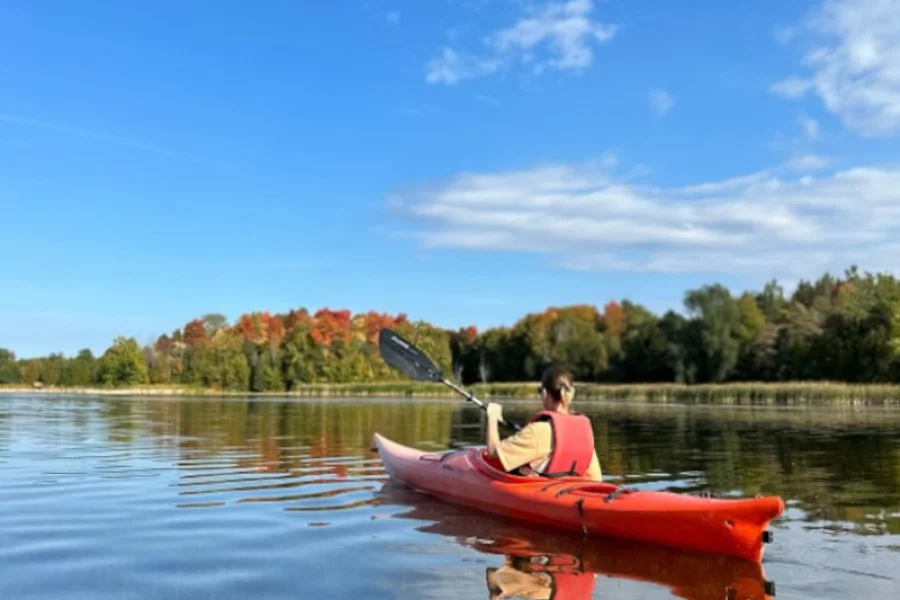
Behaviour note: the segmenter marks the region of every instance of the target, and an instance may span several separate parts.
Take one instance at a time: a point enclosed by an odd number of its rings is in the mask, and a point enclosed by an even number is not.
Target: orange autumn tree
[[[610,337],[618,340],[625,328],[625,314],[621,306],[615,301],[610,301],[604,307],[602,319],[603,324]]]
[[[184,343],[189,347],[201,347],[208,346],[209,340],[205,324],[202,319],[195,319],[185,324],[183,337]]]
[[[284,318],[288,324],[283,344],[285,381],[289,388],[308,383],[328,383],[380,381],[397,379],[399,374],[385,365],[378,352],[377,343],[378,333],[386,327],[402,330],[409,326],[405,315],[392,316],[375,312],[353,315],[347,310],[334,310],[323,308],[310,315],[305,311],[292,311]]]
[[[622,337],[627,327],[627,317],[625,312],[621,305],[615,301],[610,301],[604,307],[603,313],[600,317],[600,325],[605,334],[605,339],[608,357],[614,361],[618,358],[622,351],[623,342]]]
[[[285,336],[285,327],[283,319],[279,316],[274,316],[266,311],[244,314],[239,318],[236,327],[244,341],[243,350],[250,369],[250,390],[258,392],[267,392],[284,391],[286,387],[283,371],[283,358],[282,341]]]

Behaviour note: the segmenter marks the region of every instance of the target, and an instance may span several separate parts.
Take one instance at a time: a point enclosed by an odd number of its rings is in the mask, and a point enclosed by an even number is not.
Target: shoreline
[[[852,384],[833,382],[790,382],[778,383],[745,382],[737,383],[688,385],[671,383],[617,384],[584,383],[577,386],[577,397],[584,401],[619,401],[653,403],[749,404],[787,405],[808,404],[844,405],[861,404],[900,406],[900,385],[882,384]],[[148,385],[122,388],[45,386],[40,388],[18,385],[0,386],[0,396],[16,394],[41,395],[156,396],[181,397],[230,397],[287,398],[298,397],[345,398],[388,397],[431,398],[458,397],[456,393],[441,384],[409,382],[386,382],[359,384],[311,384],[289,391],[254,392],[165,385]],[[537,383],[519,382],[515,383],[475,384],[468,388],[480,399],[535,399]]]

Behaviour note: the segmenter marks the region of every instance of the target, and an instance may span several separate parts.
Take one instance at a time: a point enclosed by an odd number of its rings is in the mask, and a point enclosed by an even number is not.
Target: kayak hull
[[[770,522],[784,512],[784,503],[779,497],[761,497],[749,499],[715,499],[661,491],[639,491],[576,477],[550,479],[509,475],[487,458],[482,448],[470,448],[440,453],[424,452],[398,444],[376,433],[373,442],[390,477],[412,488],[448,502],[539,525],[595,536],[619,538],[735,557],[758,562],[762,560],[766,540],[765,531]]]

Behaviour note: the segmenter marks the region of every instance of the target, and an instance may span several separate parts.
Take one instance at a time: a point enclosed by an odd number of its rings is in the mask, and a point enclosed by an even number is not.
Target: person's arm
[[[486,437],[486,451],[489,457],[499,459],[505,471],[510,472],[535,460],[539,460],[549,454],[550,440],[550,423],[530,423],[508,438],[500,440],[498,423],[502,417],[502,408],[498,405],[492,403],[487,406],[488,419]]]
[[[585,475],[588,478],[595,481],[602,481],[602,474],[597,455],[595,450],[590,464]]]
[[[499,422],[502,417],[502,406],[495,403],[489,403],[487,406],[487,422],[486,443],[488,456],[492,458],[498,458],[497,450],[500,444],[499,431]]]

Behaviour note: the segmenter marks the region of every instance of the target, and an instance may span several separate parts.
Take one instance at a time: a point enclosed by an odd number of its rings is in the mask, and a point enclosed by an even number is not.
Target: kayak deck
[[[487,459],[483,448],[470,448],[440,453],[428,453],[401,445],[375,433],[373,442],[389,475],[395,480],[445,501],[536,524],[591,535],[628,539],[761,561],[765,543],[771,539],[765,530],[770,522],[782,514],[785,505],[779,497],[761,497],[749,499],[715,499],[661,491],[642,491],[576,477],[548,478],[518,476],[505,473],[496,462]]]

